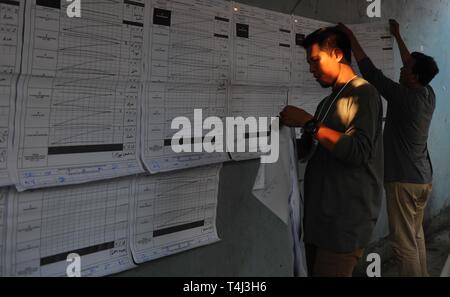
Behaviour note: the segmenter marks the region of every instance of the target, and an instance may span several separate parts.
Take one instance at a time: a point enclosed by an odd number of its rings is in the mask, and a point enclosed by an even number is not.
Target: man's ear
[[[345,61],[344,54],[342,50],[338,48],[336,48],[332,50],[332,52],[331,56],[339,63],[344,63]]]

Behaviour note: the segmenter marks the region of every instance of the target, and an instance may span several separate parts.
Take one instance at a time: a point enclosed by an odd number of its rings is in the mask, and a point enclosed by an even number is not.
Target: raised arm
[[[352,31],[346,26],[342,23],[338,23],[338,28],[347,35],[351,43],[352,50],[356,60],[359,62],[364,59],[369,57],[367,55],[361,46],[359,42]]]
[[[384,75],[382,71],[375,66],[365,52],[357,39],[351,29],[339,22],[338,28],[347,35],[351,43],[353,53],[358,63],[359,68],[364,78],[377,88],[381,95],[389,102],[396,102],[400,99],[403,98],[407,89]],[[406,59],[410,58],[405,53],[409,53],[403,43],[404,48],[403,49]]]
[[[395,20],[390,18],[389,22],[390,26],[390,31],[396,40],[398,45],[403,65],[405,65],[409,59],[410,59],[411,55],[400,33],[399,23]]]

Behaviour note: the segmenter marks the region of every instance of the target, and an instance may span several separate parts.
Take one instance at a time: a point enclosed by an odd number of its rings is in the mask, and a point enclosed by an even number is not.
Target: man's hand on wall
[[[399,24],[396,20],[392,19],[389,20],[390,30],[391,34],[395,37],[401,36],[400,35],[400,28]]]
[[[355,38],[353,31],[348,27],[342,23],[339,22],[337,26],[338,30],[340,30],[342,32],[351,40]]]

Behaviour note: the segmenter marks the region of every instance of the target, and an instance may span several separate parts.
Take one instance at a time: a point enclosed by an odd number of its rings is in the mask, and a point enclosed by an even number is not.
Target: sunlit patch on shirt
[[[352,121],[355,117],[357,113],[359,108],[359,104],[357,102],[357,98],[353,97],[341,97],[336,103],[336,114],[341,122],[344,126],[348,126]]]

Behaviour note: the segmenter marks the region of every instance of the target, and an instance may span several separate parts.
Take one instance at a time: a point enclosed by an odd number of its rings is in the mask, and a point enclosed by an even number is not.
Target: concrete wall
[[[251,188],[258,166],[256,161],[225,164],[221,174],[217,226],[222,242],[143,264],[136,269],[120,274],[122,276],[286,276],[291,275],[292,254],[290,248],[291,240],[286,226],[257,201],[251,194]],[[446,206],[450,205],[450,135],[448,122],[450,115],[450,103],[448,98],[450,73],[448,68],[450,35],[450,14],[449,0],[433,0],[429,1],[409,0],[383,0],[382,5],[382,21],[394,16],[402,25],[402,31],[411,50],[421,50],[435,57],[441,68],[441,73],[432,84],[437,96],[437,107],[432,126],[429,144],[434,166],[434,189],[427,216],[428,219],[436,215]],[[302,0],[295,10],[295,14],[332,22],[359,23],[379,20],[371,20],[366,15],[367,1],[363,0]],[[286,13],[291,13],[298,0],[243,0],[239,2]],[[373,239],[377,239],[387,234],[387,215],[383,212]],[[396,70],[400,69],[400,60],[396,50]]]
[[[217,224],[218,232],[221,242],[210,245],[142,264],[138,268],[118,274],[118,276],[186,276],[198,277],[215,276],[257,277],[280,276],[292,276],[292,266],[291,239],[286,225],[250,194],[260,163],[256,161],[226,163],[222,169],[220,175]]]

